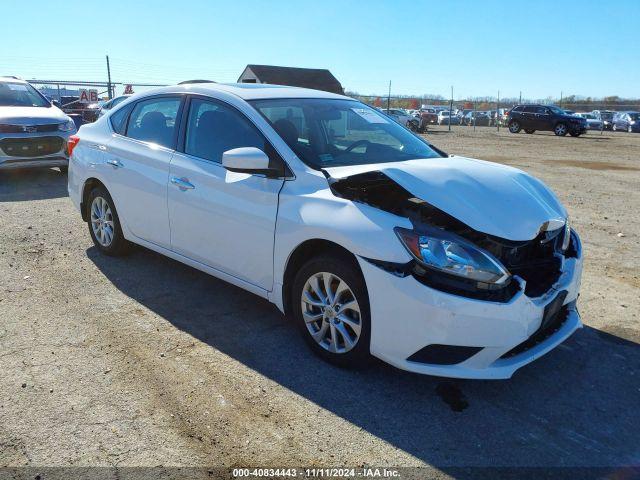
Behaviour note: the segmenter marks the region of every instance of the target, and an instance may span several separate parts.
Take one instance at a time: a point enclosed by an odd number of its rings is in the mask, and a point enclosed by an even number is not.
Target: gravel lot
[[[408,374],[380,364],[364,372],[343,371],[323,363],[309,352],[293,326],[269,303],[207,275],[141,248],[124,259],[105,258],[93,247],[86,227],[66,196],[66,178],[56,170],[0,172],[0,466],[153,466],[157,465],[250,466],[432,466],[443,476],[457,476],[456,466],[620,466],[640,463],[640,299],[638,236],[640,228],[640,135],[591,133],[581,138],[557,138],[551,134],[511,135],[506,130],[433,127],[426,137],[446,151],[504,163],[522,168],[546,181],[566,204],[583,241],[586,259],[580,308],[586,327],[550,354],[517,372],[509,381],[458,381]]]

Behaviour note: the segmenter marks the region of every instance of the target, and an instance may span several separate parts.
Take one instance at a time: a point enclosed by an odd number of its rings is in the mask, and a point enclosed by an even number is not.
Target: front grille
[[[0,141],[0,147],[5,154],[9,156],[22,157],[38,157],[53,154],[59,152],[63,146],[63,140],[61,137],[49,136],[41,137],[17,138],[6,138]]]
[[[0,124],[0,133],[40,133],[53,132],[58,131],[59,126],[58,122],[53,124],[31,125],[20,125],[4,124]]]
[[[564,227],[551,231],[541,232],[535,239],[525,242],[511,242],[488,236],[478,239],[477,243],[497,257],[510,272],[526,281],[525,294],[530,297],[535,298],[547,292],[558,279],[561,273],[560,267],[561,263],[556,254],[561,252],[561,246],[563,238]]]

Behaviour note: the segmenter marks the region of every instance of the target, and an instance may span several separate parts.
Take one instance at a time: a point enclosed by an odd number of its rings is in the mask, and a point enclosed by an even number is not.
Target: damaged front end
[[[396,229],[399,238],[414,258],[406,264],[399,264],[370,259],[368,261],[398,276],[412,275],[418,281],[434,289],[471,298],[497,302],[509,302],[520,289],[530,298],[539,297],[551,289],[561,275],[563,259],[576,254],[576,243],[566,222],[549,221],[544,224],[535,238],[527,241],[512,241],[478,231],[422,199],[416,197],[381,171],[370,171],[336,179],[325,171],[332,192],[336,196],[372,206],[395,215],[409,219],[414,230]]]

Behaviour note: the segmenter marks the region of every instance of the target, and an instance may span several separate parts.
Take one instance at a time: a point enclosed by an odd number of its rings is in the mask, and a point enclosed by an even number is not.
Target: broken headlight
[[[420,265],[426,268],[455,276],[463,279],[490,284],[501,285],[508,281],[511,275],[504,266],[492,255],[458,236],[445,231],[434,228],[430,228],[420,232],[397,227],[395,231],[401,241],[410,253]]]

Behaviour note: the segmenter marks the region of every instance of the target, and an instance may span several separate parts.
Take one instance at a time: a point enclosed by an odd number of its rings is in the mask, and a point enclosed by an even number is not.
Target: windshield
[[[250,102],[269,122],[298,157],[308,165],[316,169],[328,167],[359,165],[440,157],[428,144],[397,123],[364,104],[353,100],[301,99],[271,99],[269,100],[255,100]]]
[[[52,105],[29,84],[14,82],[0,82],[0,106],[11,106],[34,107],[49,107]]]

